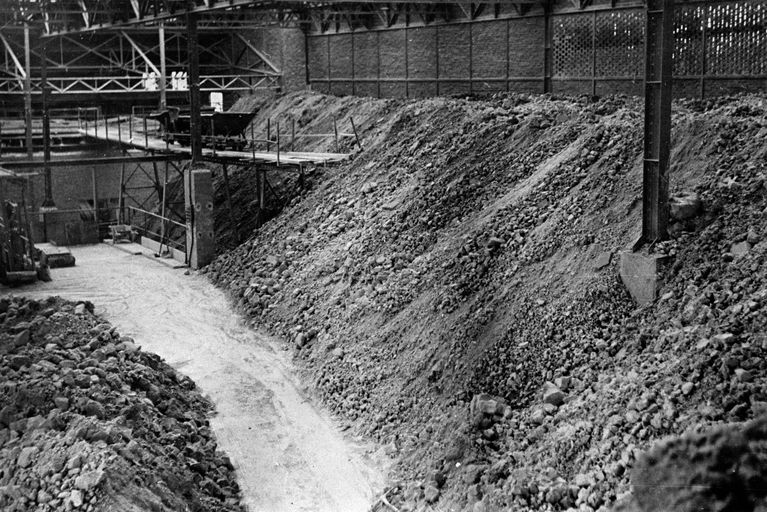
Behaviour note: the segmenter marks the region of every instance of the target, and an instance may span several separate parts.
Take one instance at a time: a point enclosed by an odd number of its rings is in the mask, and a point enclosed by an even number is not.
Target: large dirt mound
[[[42,511],[75,510],[121,512],[194,511],[241,512],[238,487],[230,460],[217,450],[207,419],[212,407],[196,390],[193,381],[179,374],[157,356],[144,352],[129,338],[120,336],[113,327],[92,314],[92,305],[67,303],[57,299],[34,301],[21,298],[1,298],[0,303],[0,405],[0,508],[9,512],[33,510]]]
[[[716,423],[750,419],[767,399],[765,237],[767,126],[764,98],[754,96],[675,104],[671,190],[698,193],[704,208],[674,222],[672,240],[653,247],[671,257],[660,299],[648,308],[636,308],[617,277],[617,252],[634,241],[641,225],[642,105],[629,98],[583,99],[506,95],[491,99],[368,100],[307,94],[286,96],[266,109],[273,116],[306,114],[306,126],[328,126],[328,111],[354,117],[365,147],[347,166],[315,170],[313,187],[236,249],[220,256],[207,270],[212,279],[229,290],[254,322],[295,342],[296,356],[323,401],[357,430],[380,441],[399,463],[388,498],[398,509],[487,510],[603,510],[629,490],[628,470],[642,450],[659,438]]]
[[[756,420],[743,424],[719,426],[703,433],[689,434],[681,437],[663,441],[639,459],[632,473],[633,499],[619,506],[616,510],[651,512],[666,510],[678,512],[767,511],[767,417],[763,416]]]

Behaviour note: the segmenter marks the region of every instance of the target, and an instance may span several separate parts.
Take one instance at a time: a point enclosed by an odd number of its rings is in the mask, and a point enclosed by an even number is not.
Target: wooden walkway
[[[256,151],[215,150],[208,148],[203,148],[203,158],[207,160],[231,160],[233,164],[246,165],[254,163],[281,166],[301,167],[310,164],[321,165],[341,162],[349,159],[350,155],[345,153],[331,153],[297,152]],[[128,127],[114,122],[106,124],[79,130],[84,136],[99,140],[126,145],[135,148],[158,153],[170,154],[177,154],[191,156],[191,147],[174,144],[169,144],[154,135],[146,135],[141,131],[134,130],[132,135]]]

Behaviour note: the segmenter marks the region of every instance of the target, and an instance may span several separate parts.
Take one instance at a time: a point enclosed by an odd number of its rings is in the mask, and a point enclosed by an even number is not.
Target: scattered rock
[[[604,268],[608,266],[611,262],[612,257],[612,253],[609,251],[604,251],[599,254],[594,263],[595,270],[599,270]]]
[[[22,468],[26,468],[30,466],[33,462],[36,456],[40,451],[38,447],[34,446],[22,448],[17,460],[17,465]]]
[[[691,219],[699,215],[702,211],[702,202],[698,194],[694,193],[676,194],[670,198],[670,209],[669,213],[671,218],[679,221],[683,221]]]
[[[748,253],[751,248],[751,244],[746,241],[733,244],[730,248],[730,252],[733,256],[738,257],[742,256]]]
[[[435,503],[438,499],[440,495],[439,489],[432,485],[427,485],[424,490],[424,497],[428,503]]]
[[[550,382],[545,382],[543,389],[543,402],[558,407],[564,403],[565,393],[559,389],[556,385]]]

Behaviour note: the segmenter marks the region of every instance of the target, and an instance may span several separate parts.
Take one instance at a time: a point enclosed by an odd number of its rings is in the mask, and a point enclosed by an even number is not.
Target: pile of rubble
[[[288,96],[270,108],[271,114],[293,115],[318,102],[353,115],[365,147],[348,166],[314,171],[312,189],[235,249],[220,256],[206,271],[212,280],[228,290],[252,322],[292,341],[300,364],[322,400],[354,429],[381,442],[384,451],[399,460],[387,499],[400,510],[580,510],[606,510],[630,492],[630,471],[643,451],[663,437],[757,417],[767,400],[767,229],[767,101],[759,95],[675,104],[671,190],[692,199],[693,211],[676,212],[671,240],[652,247],[670,258],[658,302],[637,309],[617,276],[618,253],[635,241],[641,223],[642,105],[627,97],[591,99],[503,95],[491,99],[365,100],[304,94]],[[315,132],[327,121],[318,117]]]
[[[0,422],[0,509],[10,511],[127,511],[136,512],[162,510],[193,511],[240,511],[239,490],[231,463],[225,454],[217,451],[208,420],[212,407],[196,390],[193,382],[175,371],[157,356],[142,351],[131,338],[120,336],[114,327],[94,315],[92,303],[68,303],[54,297],[43,302],[8,296],[0,299]]]

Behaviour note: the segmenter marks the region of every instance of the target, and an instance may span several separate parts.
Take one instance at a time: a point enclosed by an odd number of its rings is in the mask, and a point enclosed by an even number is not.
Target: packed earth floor
[[[291,362],[278,341],[248,328],[232,310],[224,295],[203,278],[104,245],[72,248],[78,265],[54,270],[53,281],[11,291],[42,300],[40,307],[10,307],[3,325],[2,381],[0,389],[4,407],[10,400],[12,416],[2,416],[0,443],[0,493],[11,493],[0,509],[17,502],[18,510],[83,510],[144,512],[237,510],[287,512],[332,512],[343,510],[364,512],[384,487],[383,475],[375,463],[377,449],[342,434],[337,424],[314,406],[311,396],[297,380]],[[93,458],[94,469],[103,469],[103,478],[92,483],[98,494],[84,494],[84,506],[75,507],[57,494],[76,491],[77,473],[65,466],[48,475],[50,459],[82,452],[91,448],[103,459]],[[45,419],[54,412],[64,433],[79,443],[65,449],[37,443],[51,430],[35,433],[40,427],[37,415]],[[133,439],[144,448],[146,458],[129,458],[126,467],[100,463]],[[86,444],[78,441],[81,422],[129,437],[108,439],[85,437]],[[141,502],[135,488],[152,490],[168,486],[174,501]],[[148,476],[131,487],[110,480],[116,473],[131,476],[134,470]],[[30,330],[29,343],[6,344],[26,328]],[[198,505],[184,494],[188,489],[210,499]],[[210,494],[205,479],[210,480],[228,494]],[[41,450],[19,461],[19,453],[34,445]],[[57,308],[61,301],[46,302],[54,294],[73,301]],[[74,314],[76,303],[90,300],[95,308],[82,307]],[[66,412],[58,414],[60,398],[68,398]],[[106,500],[117,493],[124,498],[118,505]],[[134,419],[124,408],[139,403]],[[47,509],[41,499],[61,499]],[[202,427],[192,431],[186,414]],[[228,509],[221,508],[229,497],[236,503]],[[48,494],[38,494],[37,480]],[[16,498],[19,492],[28,498],[20,503]],[[98,334],[108,328],[109,336]],[[20,468],[30,460],[29,469]]]
[[[199,287],[203,276],[219,286],[253,328],[268,331],[291,355],[309,395],[317,397],[349,434],[373,443],[366,454],[391,461],[387,485],[372,472],[341,491],[387,511],[767,511],[767,201],[767,99],[756,95],[674,103],[670,190],[675,196],[670,240],[652,244],[649,250],[667,256],[657,301],[638,308],[618,277],[619,254],[637,239],[641,222],[642,104],[631,97],[580,98],[505,94],[483,99],[378,100],[297,92],[260,105],[255,129],[263,132],[268,119],[312,133],[332,133],[333,116],[344,132],[353,117],[364,149],[343,138],[340,149],[354,153],[352,161],[336,167],[308,169],[303,183],[295,175],[269,173],[280,199],[271,198],[269,221],[255,223],[254,178],[247,170],[229,170],[234,210],[229,212],[222,180],[216,184],[218,258],[190,282]],[[258,396],[263,390],[245,387],[257,372],[242,372],[239,380],[183,364],[182,351],[227,351],[237,342],[224,335],[213,343],[172,340],[171,366],[193,378],[223,415],[235,415],[240,404],[219,399],[226,387],[242,387],[242,397]],[[217,439],[232,461],[243,495],[258,492],[258,479],[239,468],[237,447],[220,434]],[[124,306],[141,309],[155,322],[142,333],[149,339],[166,312],[155,304],[144,307],[138,297]],[[195,312],[221,314],[217,297],[198,297]],[[304,481],[294,473],[307,465],[299,460],[284,472],[297,496]],[[9,428],[0,450],[22,446],[24,437]],[[360,456],[360,464],[327,477],[346,481],[368,465]],[[309,140],[300,150],[335,150],[332,140]],[[320,453],[356,453],[346,442],[316,449]],[[325,500],[320,510],[354,510],[347,502]],[[163,341],[148,343],[130,335],[162,356]],[[311,445],[313,429],[303,437]],[[289,446],[293,431],[282,437]]]

